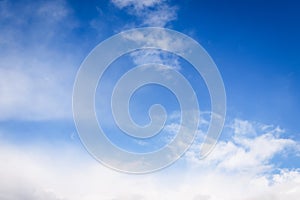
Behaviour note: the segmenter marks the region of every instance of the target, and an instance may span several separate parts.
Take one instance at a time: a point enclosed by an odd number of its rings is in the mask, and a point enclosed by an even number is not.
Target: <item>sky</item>
[[[298,199],[300,192],[300,125],[297,120],[300,113],[300,59],[299,54],[300,36],[300,4],[295,1],[200,1],[192,0],[182,1],[160,0],[92,0],[88,2],[76,0],[31,1],[27,0],[0,0],[0,195],[0,199],[7,200],[27,199],[66,200],[106,200],[173,199],[210,200],[223,200]],[[110,37],[123,31],[143,27],[157,27],[166,28],[180,32],[197,41],[207,52],[214,61],[222,77],[226,92],[226,117],[224,126],[218,142],[211,153],[203,159],[200,154],[201,146],[211,120],[211,105],[209,92],[204,80],[190,64],[181,57],[169,52],[154,50],[139,50],[125,54],[112,62],[98,84],[95,96],[95,105],[98,122],[113,144],[130,152],[146,153],[162,148],[174,138],[180,127],[180,107],[175,95],[165,88],[158,85],[149,85],[139,88],[130,98],[129,109],[133,120],[141,126],[149,124],[148,111],[151,105],[159,103],[163,105],[168,115],[164,128],[159,134],[146,140],[133,138],[123,133],[117,125],[111,110],[111,98],[114,87],[123,74],[139,65],[146,64],[150,62],[163,64],[171,68],[156,68],[156,72],[167,79],[172,78],[171,69],[181,73],[190,83],[198,99],[200,111],[200,122],[195,140],[186,153],[173,164],[161,170],[146,174],[138,175],[119,172],[101,164],[88,152],[81,141],[73,119],[72,106],[72,94],[77,72],[85,59],[98,44]],[[176,40],[172,45],[177,46]]]

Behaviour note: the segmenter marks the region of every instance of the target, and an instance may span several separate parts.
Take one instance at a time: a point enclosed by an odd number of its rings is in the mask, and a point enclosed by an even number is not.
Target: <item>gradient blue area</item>
[[[300,42],[300,30],[299,26],[300,20],[299,10],[300,6],[299,2],[293,1],[199,1],[188,1],[179,12],[179,19],[176,23],[182,30],[187,32],[191,31],[193,35],[207,50],[214,59],[220,70],[223,76],[227,90],[229,116],[233,113],[242,118],[246,118],[251,120],[264,121],[265,123],[278,124],[289,129],[293,132],[299,133],[300,126],[298,122],[300,95],[299,96],[300,66],[299,48]]]
[[[300,125],[299,121],[300,111],[300,58],[299,54],[300,40],[300,2],[294,1],[216,1],[205,1],[190,0],[186,1],[170,1],[171,5],[178,6],[178,19],[167,27],[184,33],[195,39],[204,47],[214,60],[217,65],[224,80],[227,94],[227,110],[228,121],[235,118],[241,118],[280,126],[287,130],[286,136],[300,141]],[[83,1],[77,1],[69,0],[68,5],[72,10],[72,16],[78,25],[70,32],[58,32],[55,41],[48,46],[61,53],[76,54],[73,67],[75,72],[85,57],[98,43],[118,32],[124,30],[124,26],[131,22],[139,24],[139,20],[124,11],[118,9],[108,1],[101,0]],[[0,137],[18,143],[29,143],[33,141],[47,141],[51,143],[63,141],[80,145],[72,119],[50,121],[46,120],[38,121],[7,120],[0,122],[0,132],[9,132]],[[41,23],[33,20],[21,29],[24,33],[24,38],[20,38],[20,42],[24,42],[23,46],[27,47],[31,44],[39,45],[37,41],[42,38],[29,37]],[[207,110],[210,105],[205,85],[201,82],[201,78],[191,76],[190,80],[199,86],[197,95],[200,96],[200,108]],[[273,162],[280,163],[283,167],[294,168],[299,167],[299,160],[296,156],[292,161],[283,157],[276,157]],[[138,116],[134,118],[140,123],[146,123],[148,118],[139,118],[139,112],[144,113],[154,99],[148,99],[140,110],[131,109]],[[162,102],[173,102],[168,106],[172,108],[176,107],[176,101],[169,99],[171,94],[166,94],[162,91],[158,91]],[[184,68],[183,72],[187,77],[194,72],[192,68],[187,70],[188,64],[183,62]],[[140,95],[140,90],[134,98],[137,104],[144,99]],[[15,5],[18,7],[31,1],[16,1]],[[113,137],[119,145],[124,145],[117,135]],[[128,60],[118,64],[125,64],[132,65]],[[95,29],[91,25],[91,20],[95,20]],[[116,129],[107,128],[115,135]],[[5,47],[0,47],[0,52],[4,51]],[[130,145],[128,149],[135,149]],[[72,100],[70,96],[70,105]]]
[[[293,132],[299,132],[300,126],[296,116],[300,116],[299,104],[300,100],[300,83],[300,63],[299,50],[300,40],[299,16],[300,3],[295,1],[197,1],[172,1],[173,5],[178,5],[179,9],[178,19],[171,24],[170,28],[187,34],[196,39],[209,53],[216,63],[223,77],[227,89],[228,107],[228,114],[251,120],[262,121],[273,124],[279,124]],[[88,42],[91,47],[116,32],[114,31],[126,23],[137,20],[124,11],[119,10],[107,1],[92,1],[87,4],[77,1],[70,1],[70,5],[74,8],[75,16],[80,19],[82,26],[75,32],[80,40],[88,35]],[[98,16],[103,25],[101,33],[102,37],[87,28],[86,22]]]

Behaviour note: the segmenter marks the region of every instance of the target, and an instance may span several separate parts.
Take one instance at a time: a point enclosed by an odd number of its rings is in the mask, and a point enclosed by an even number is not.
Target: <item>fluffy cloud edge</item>
[[[257,136],[250,138],[238,131],[232,135],[240,138],[237,134],[247,141],[243,143],[236,143],[236,140],[219,142],[212,154],[205,159],[197,162],[191,162],[189,154],[179,160],[177,164],[155,173],[143,175],[131,175],[119,173],[104,167],[93,159],[82,149],[77,146],[62,145],[54,149],[45,148],[42,144],[30,145],[30,147],[21,147],[7,142],[0,145],[0,157],[2,162],[0,169],[0,193],[5,200],[28,199],[66,200],[71,199],[89,200],[104,199],[185,199],[200,200],[204,199],[211,200],[223,199],[228,200],[240,199],[244,200],[275,199],[289,199],[296,200],[300,194],[300,169],[288,169],[280,168],[278,172],[274,172],[270,157],[275,154],[282,153],[287,147],[294,147],[299,144],[295,141],[275,136],[276,127],[262,132],[256,132]],[[248,162],[249,167],[245,167],[245,163],[233,165],[226,164],[237,157],[247,161],[248,156],[240,157],[241,149],[245,149],[257,160],[252,164]],[[257,144],[261,141],[276,146],[260,157],[256,155]],[[242,123],[237,126],[246,125],[245,121],[237,121]],[[248,123],[242,130],[247,130]],[[255,129],[262,126],[255,125]],[[263,148],[269,148],[265,144]],[[183,162],[187,166],[182,166]]]

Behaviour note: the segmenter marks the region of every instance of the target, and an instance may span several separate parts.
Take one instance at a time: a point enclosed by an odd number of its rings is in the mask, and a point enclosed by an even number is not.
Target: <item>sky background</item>
[[[50,1],[21,1],[1,0],[0,6],[0,199],[7,200],[27,199],[64,200],[83,200],[106,199],[110,200],[165,199],[217,200],[297,199],[300,194],[300,120],[300,59],[299,55],[300,37],[300,4],[295,1],[201,1],[191,0],[183,1],[147,0],[75,1],[56,0]],[[199,150],[201,143],[201,135],[205,134],[209,120],[210,101],[205,84],[188,63],[176,56],[159,52],[137,52],[127,55],[115,61],[100,83],[96,95],[96,105],[98,117],[114,143],[130,151],[151,151],[166,144],[178,129],[178,104],[172,95],[165,90],[156,86],[143,88],[134,95],[131,108],[133,119],[142,124],[148,123],[147,112],[150,105],[157,102],[166,106],[169,116],[167,125],[163,133],[149,141],[129,140],[117,130],[111,116],[108,104],[111,90],[119,75],[126,70],[150,60],[170,65],[187,77],[198,95],[202,120],[199,129],[199,137],[185,155],[173,165],[161,171],[145,175],[130,175],[117,172],[103,166],[89,155],[79,140],[72,116],[72,90],[76,75],[81,63],[91,50],[102,41],[115,34],[128,29],[149,26],[165,27],[181,32],[193,38],[203,46],[214,60],[223,78],[227,97],[227,113],[226,122],[220,140],[212,153],[205,160],[199,159]]]

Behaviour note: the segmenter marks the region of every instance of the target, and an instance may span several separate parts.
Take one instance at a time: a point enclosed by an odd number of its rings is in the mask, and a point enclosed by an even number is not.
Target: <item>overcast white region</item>
[[[109,200],[130,199],[134,200],[145,199],[163,199],[220,200],[254,200],[269,199],[284,200],[288,199],[297,200],[300,194],[300,172],[296,169],[285,169],[279,168],[270,162],[271,158],[277,154],[286,154],[293,153],[293,149],[298,148],[299,143],[291,139],[283,139],[284,131],[274,126],[270,126],[237,119],[230,124],[233,141],[220,141],[213,152],[205,159],[197,161],[196,150],[199,144],[195,143],[189,152],[174,165],[158,172],[144,175],[130,175],[116,172],[101,165],[86,154],[83,149],[70,145],[66,145],[55,148],[45,148],[41,143],[29,146],[17,146],[5,144],[0,144],[0,158],[2,162],[0,166],[0,197],[4,200],[30,199],[35,200],[43,199],[52,200],[96,200],[100,199]],[[248,135],[248,131],[253,132]]]
[[[0,120],[14,119],[31,120],[59,119],[71,117],[71,96],[73,80],[76,72],[72,65],[77,62],[73,60],[75,56],[68,53],[67,49],[70,48],[66,43],[60,44],[59,39],[65,40],[65,36],[77,25],[70,15],[71,11],[64,1],[59,1],[37,2],[30,4],[23,3],[15,5],[10,1],[2,1],[0,7],[0,24],[1,29],[0,40],[0,51],[2,55],[0,62]],[[76,54],[76,51],[71,52]]]

